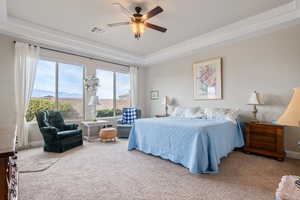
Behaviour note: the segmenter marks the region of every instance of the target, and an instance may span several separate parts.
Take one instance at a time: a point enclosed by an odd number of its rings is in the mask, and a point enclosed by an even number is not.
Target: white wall
[[[15,110],[14,89],[14,70],[13,66],[14,62],[14,53],[13,38],[8,37],[6,36],[0,35],[0,95],[1,93],[0,102],[0,126],[3,127],[10,126],[14,126],[15,122]]]
[[[145,88],[146,100],[145,98],[146,112],[146,116],[152,116],[163,112],[163,107],[160,100],[150,100],[150,89],[158,89],[160,93],[160,97],[167,96],[174,98],[179,105],[186,106],[219,107],[239,108],[244,111],[243,115],[247,117],[251,114],[251,106],[246,105],[250,93],[255,90],[262,93],[265,99],[265,105],[258,107],[258,119],[265,121],[271,121],[277,119],[287,105],[294,87],[300,87],[300,25],[296,25],[265,35],[216,47],[200,50],[192,55],[148,67],[145,72],[146,74],[145,78],[146,82]],[[223,100],[203,100],[199,101],[193,100],[193,90],[192,67],[192,63],[214,57],[223,57]],[[296,143],[300,138],[300,128],[286,128],[286,149],[293,151],[300,151],[297,147]]]

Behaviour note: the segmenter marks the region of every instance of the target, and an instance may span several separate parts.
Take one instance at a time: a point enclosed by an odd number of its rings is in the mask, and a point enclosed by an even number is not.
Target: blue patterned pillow
[[[134,122],[137,117],[137,109],[135,108],[123,108],[122,120],[122,124],[133,124]]]

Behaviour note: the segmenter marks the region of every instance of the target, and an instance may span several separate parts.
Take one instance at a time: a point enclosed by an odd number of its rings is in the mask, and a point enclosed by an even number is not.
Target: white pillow
[[[237,123],[237,121],[236,121],[240,113],[240,110],[238,109],[233,109],[228,113],[226,115],[226,119],[235,123]]]
[[[194,118],[205,119],[207,118],[205,113],[204,110],[200,109],[195,113],[194,114]]]
[[[236,120],[239,114],[239,109],[235,109],[219,108],[207,108],[206,107],[205,112],[207,119],[218,120],[228,120],[233,122],[236,123]]]
[[[173,114],[172,112],[171,116],[180,117],[194,118],[195,117],[195,113],[200,109],[199,107],[195,107],[187,108],[178,106],[178,107],[175,108]]]
[[[183,108],[179,106],[177,108],[176,106],[174,110],[171,114],[171,116],[178,117],[183,117],[184,115],[184,108]]]

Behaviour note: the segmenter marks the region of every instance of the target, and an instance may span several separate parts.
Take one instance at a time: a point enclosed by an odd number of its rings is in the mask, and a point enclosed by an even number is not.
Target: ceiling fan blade
[[[145,26],[152,29],[162,32],[166,32],[168,30],[166,28],[162,27],[149,23],[144,23]]]
[[[128,17],[132,17],[133,14],[126,8],[121,4],[119,3],[113,3],[112,5],[116,7],[120,8],[120,9],[122,12],[124,14]]]
[[[107,24],[108,27],[112,27],[125,25],[129,25],[131,23],[129,22],[118,22],[120,23],[115,23]]]
[[[159,6],[155,7],[155,8],[151,10],[147,13],[143,15],[143,19],[146,20],[151,18],[161,13],[162,11],[163,13],[163,9]]]

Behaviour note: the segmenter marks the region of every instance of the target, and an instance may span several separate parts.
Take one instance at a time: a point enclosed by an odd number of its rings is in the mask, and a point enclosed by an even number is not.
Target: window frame
[[[130,73],[128,69],[128,71],[118,70],[110,70],[106,68],[98,67],[96,67],[95,70],[95,74],[97,74],[97,70],[100,70],[113,72],[113,116],[109,117],[96,117],[96,119],[113,118],[119,118],[123,115],[116,115],[117,105],[117,73],[121,73],[128,74],[130,78]],[[129,92],[130,100],[129,107],[133,106],[132,105],[131,98],[131,87],[130,82],[129,80],[129,85],[130,89]],[[100,81],[100,86],[101,84],[101,79]]]
[[[76,121],[87,120],[88,116],[89,108],[87,104],[89,95],[84,86],[84,80],[88,75],[95,74],[97,69],[103,70],[110,71],[114,73],[114,100],[113,98],[114,109],[113,107],[114,115],[111,117],[100,117],[96,119],[113,118],[118,118],[121,116],[116,114],[116,110],[117,106],[116,99],[117,88],[116,79],[116,73],[128,73],[130,78],[130,72],[129,67],[125,67],[120,65],[86,58],[74,55],[71,55],[44,49],[40,49],[40,58],[38,59],[51,61],[57,63],[61,63],[75,65],[83,67],[83,96],[82,100],[83,102],[83,119],[65,120],[68,121]],[[130,80],[129,85],[130,89],[129,91],[130,105],[128,106],[132,106],[131,98],[132,94]],[[57,84],[58,84],[58,80],[55,80]],[[58,95],[55,96],[58,98]],[[58,104],[56,107],[58,108]],[[58,69],[57,72],[58,74]]]
[[[75,61],[69,60],[72,58],[55,58],[50,56],[40,55],[39,60],[43,60],[53,62],[55,62],[55,110],[58,110],[59,106],[59,64],[68,64],[77,66],[82,67],[82,99],[81,97],[82,103],[82,118],[74,119],[66,119],[65,121],[69,122],[80,121],[85,119],[86,117],[85,98],[86,94],[85,93],[84,83],[86,67],[84,64],[75,60]]]

